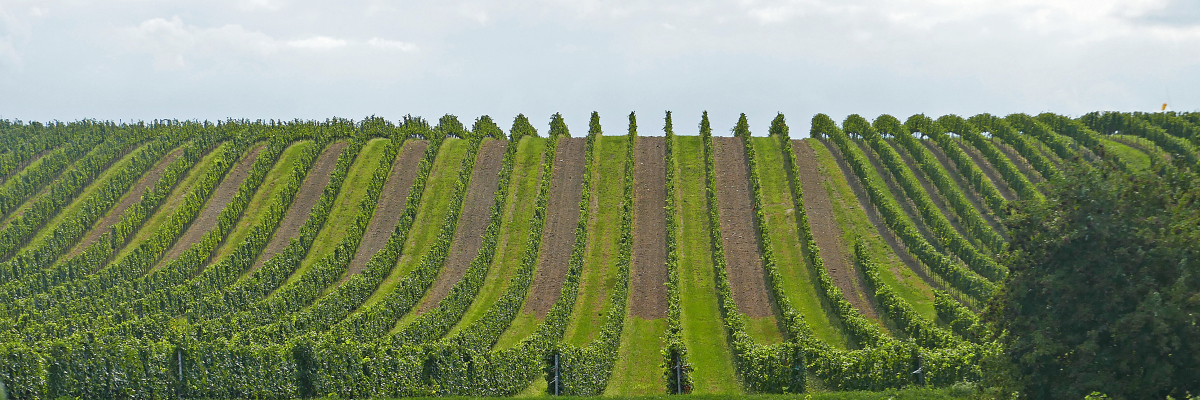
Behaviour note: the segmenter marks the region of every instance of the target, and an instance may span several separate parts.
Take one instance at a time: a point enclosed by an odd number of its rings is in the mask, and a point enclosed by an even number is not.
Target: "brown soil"
[[[942,251],[940,243],[932,233],[928,229],[923,220],[917,212],[915,206],[895,181],[891,175],[890,171],[884,167],[878,157],[870,147],[861,141],[854,141],[859,147],[877,173],[883,180],[895,200],[903,209],[910,220],[927,241],[938,250]],[[849,177],[854,176],[852,169],[847,176],[847,181],[854,180]],[[835,147],[830,150],[835,154],[840,154]]]
[[[869,297],[865,295],[866,291],[858,277],[858,273],[851,260],[850,253],[842,239],[842,232],[837,224],[832,203],[821,181],[826,178],[821,175],[815,153],[806,141],[794,140],[793,144],[803,195],[803,205],[809,220],[810,228],[818,247],[824,265],[830,276],[849,302],[865,316],[878,321],[878,315]]]
[[[220,182],[215,190],[210,196],[200,214],[193,220],[184,233],[169,250],[163,260],[172,260],[176,258],[193,245],[201,240],[205,234],[216,227],[221,213],[236,194],[242,184],[249,175],[255,162],[266,145],[258,145],[248,151]],[[195,171],[200,174],[204,171]]]
[[[872,204],[869,197],[860,182],[856,179],[853,171],[841,155],[837,147],[823,139],[823,142],[829,150],[851,189],[855,194],[859,202],[859,207],[863,210],[871,224],[876,227],[877,232],[889,246],[894,254],[911,270],[930,286],[939,289],[944,289],[909,252],[886,224],[876,208]]]
[[[753,200],[749,184],[749,172],[741,139],[730,137],[713,137],[713,142],[719,216],[728,274],[735,303],[740,311],[751,317],[766,317],[774,315],[761,258],[762,254],[754,224]]]
[[[988,180],[996,187],[1003,198],[1007,201],[1011,201],[1017,199],[1018,197],[1008,184],[1007,182],[1003,180],[999,173],[991,163],[987,161],[977,149],[963,141],[956,141],[959,147],[980,169]]]
[[[128,208],[141,201],[142,193],[158,181],[169,165],[182,156],[184,148],[181,146],[163,157],[130,188],[118,204],[110,210],[103,220],[93,226],[82,241],[78,243],[70,253],[71,257],[76,256],[93,243],[104,233],[109,232],[112,226],[120,221],[122,215]]]
[[[915,161],[906,150],[896,145],[889,140],[888,143],[891,144],[909,171],[917,180],[928,197],[934,204],[940,212],[951,224],[954,229],[964,238],[969,237],[961,226],[959,219],[956,213],[950,211],[944,196],[928,179],[924,172],[920,169]]]
[[[265,262],[288,246],[292,238],[299,233],[299,230],[309,218],[311,211],[323,194],[326,187],[329,183],[338,158],[343,150],[348,146],[348,142],[344,141],[328,145],[313,165],[292,202],[283,220],[272,235],[271,239],[260,255],[251,271],[256,270],[265,264]]]
[[[1044,180],[1038,172],[1031,166],[1027,160],[1023,157],[1012,147],[998,139],[992,139],[993,144],[1016,166],[1018,170],[1028,178],[1034,184],[1040,183]]]
[[[484,143],[477,157],[472,175],[457,223],[454,238],[449,249],[447,258],[435,282],[417,309],[418,314],[424,313],[435,306],[448,295],[452,287],[461,280],[470,265],[480,251],[485,233],[490,220],[491,210],[498,185],[500,168],[505,154],[507,141],[491,140]]]
[[[539,257],[537,272],[524,305],[526,312],[536,314],[538,318],[545,318],[551,308],[559,298],[575,240],[575,231],[579,217],[579,203],[582,196],[582,181],[585,170],[585,138],[561,138],[556,149],[555,160]]]
[[[642,137],[636,139],[635,154],[635,192],[633,228],[634,236],[632,259],[630,303],[630,311],[632,315],[647,319],[665,318],[667,314],[667,292],[665,284],[668,273],[666,265],[666,224],[665,137]]]
[[[343,281],[365,269],[369,260],[387,244],[406,206],[406,201],[417,173],[419,164],[428,146],[428,140],[409,140],[404,145],[394,161],[389,176],[383,187],[372,219],[360,243],[355,256],[348,268]]]

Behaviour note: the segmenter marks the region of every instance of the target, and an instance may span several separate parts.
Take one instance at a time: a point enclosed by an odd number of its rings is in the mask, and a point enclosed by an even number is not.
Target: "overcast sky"
[[[661,133],[662,111],[674,110],[677,134],[695,134],[701,110],[709,110],[716,131],[728,132],[740,112],[748,113],[755,134],[763,134],[776,111],[786,113],[795,136],[806,136],[810,118],[821,111],[839,120],[847,114],[878,115],[1009,113],[1051,111],[1075,116],[1093,110],[1155,111],[1166,101],[1176,111],[1200,110],[1200,0],[998,0],[600,1],[338,1],[242,0],[174,1],[0,0],[0,118],[29,120],[124,119],[323,118],[337,116],[357,119],[373,114],[395,120],[408,113],[433,119],[450,112],[468,123],[481,114],[492,115],[507,129],[516,113],[525,113],[544,131],[550,114],[562,111],[576,137],[586,131],[588,113],[599,110],[607,132],[622,133],[627,113],[637,110],[641,134]]]

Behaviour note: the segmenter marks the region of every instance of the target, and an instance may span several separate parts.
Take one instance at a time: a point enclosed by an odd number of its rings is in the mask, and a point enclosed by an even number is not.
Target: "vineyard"
[[[1077,118],[1048,114],[847,117],[839,122],[818,113],[806,139],[795,139],[781,113],[766,132],[752,132],[744,113],[728,135],[715,135],[707,117],[677,126],[670,112],[650,124],[633,114],[602,124],[593,112],[586,132],[571,133],[558,113],[542,129],[520,114],[506,131],[487,115],[467,127],[456,117],[352,120],[113,123],[86,120],[72,123],[0,122],[0,398],[257,398],[790,393],[948,386],[980,380],[984,361],[1002,350],[984,331],[978,317],[1010,273],[1003,261],[1010,239],[1002,220],[1009,202],[1046,202],[1044,183],[1061,177],[1066,161],[1110,162],[1133,171],[1167,162],[1200,163],[1200,113],[1091,113]]]

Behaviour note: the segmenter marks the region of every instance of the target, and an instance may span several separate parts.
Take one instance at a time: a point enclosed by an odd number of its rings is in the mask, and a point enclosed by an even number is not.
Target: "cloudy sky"
[[[718,131],[728,131],[741,111],[748,114],[756,134],[762,134],[777,111],[787,114],[795,136],[805,135],[811,115],[822,111],[838,119],[850,113],[877,115],[1008,113],[1048,111],[1076,115],[1095,110],[1156,110],[1165,102],[1178,111],[1200,110],[1200,0],[855,0],[627,1],[623,0],[423,1],[342,1],[240,0],[176,1],[0,0],[0,117],[28,120],[137,119],[307,118],[420,115],[433,118],[449,112],[467,121],[486,113],[507,124],[519,112],[546,126],[550,113],[562,112],[576,135],[586,129],[587,113],[599,111],[610,132],[622,130],[626,113],[637,110],[643,135],[661,129],[662,110],[674,110],[678,133],[694,134],[701,110],[708,110]]]

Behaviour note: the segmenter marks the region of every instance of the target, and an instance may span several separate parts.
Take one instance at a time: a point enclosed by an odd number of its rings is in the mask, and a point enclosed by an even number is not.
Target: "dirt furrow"
[[[505,153],[507,141],[491,140],[484,143],[478,154],[472,175],[457,223],[457,228],[446,259],[436,280],[417,310],[418,314],[424,313],[435,306],[448,295],[451,289],[464,275],[482,246],[483,237],[490,221],[490,212],[498,185],[500,169]]]
[[[544,318],[560,295],[575,239],[575,232],[579,216],[579,204],[582,193],[582,182],[585,169],[585,138],[560,138],[557,146],[554,165],[536,276],[528,294],[524,305],[526,312],[533,313],[539,318]]]
[[[183,154],[184,148],[179,147],[163,157],[127,191],[120,203],[111,209],[104,219],[92,227],[85,238],[74,247],[70,254],[73,258],[97,240],[103,233],[108,232],[111,226],[119,222],[126,209],[141,201],[141,196],[145,189],[154,185],[165,171],[167,167]]]
[[[428,140],[409,140],[404,145],[393,163],[389,177],[383,187],[377,207],[353,259],[343,280],[364,270],[369,260],[387,244],[406,206],[406,201],[418,171],[418,166],[428,146]]]
[[[933,279],[920,264],[907,250],[886,224],[876,208],[875,208],[865,190],[848,164],[841,155],[837,147],[826,141],[822,141],[833,157],[839,169],[858,200],[858,206],[863,210],[871,224],[876,228],[876,232],[882,237],[892,250],[907,267],[932,287],[941,289],[943,287]],[[828,176],[821,179],[830,179]],[[828,171],[832,174],[837,172]]]
[[[293,237],[298,234],[300,229],[309,218],[312,209],[320,199],[326,187],[329,183],[338,158],[343,150],[348,146],[348,142],[343,141],[328,145],[312,166],[279,226],[272,235],[271,239],[258,258],[252,270],[256,270],[262,266],[273,256],[287,247]]]
[[[201,240],[205,234],[216,227],[221,213],[236,194],[242,184],[249,175],[255,162],[266,145],[258,145],[248,151],[220,182],[205,204],[200,214],[193,220],[184,233],[169,250],[163,260],[172,260],[176,258],[193,245]],[[205,173],[205,171],[196,171],[192,173]],[[180,196],[186,196],[189,194],[185,193]]]
[[[987,161],[977,149],[962,141],[955,141],[959,147],[982,171],[998,190],[1003,198],[1007,201],[1015,200],[1018,196],[1013,191],[1006,181],[1003,180],[999,173],[991,163]]]
[[[753,202],[749,184],[749,172],[740,138],[714,137],[713,141],[719,217],[729,279],[735,303],[740,311],[751,317],[763,317],[774,316],[761,258],[761,250],[754,225]]]
[[[633,231],[634,235],[631,276],[632,289],[630,293],[631,315],[647,319],[665,318],[667,314],[667,292],[665,284],[667,278],[666,257],[666,224],[665,137],[641,137],[636,139],[635,154],[635,182]]]
[[[849,250],[843,242],[840,228],[837,224],[832,203],[827,192],[821,183],[824,178],[820,173],[814,150],[804,140],[794,140],[793,144],[803,196],[803,206],[809,221],[810,228],[818,247],[823,263],[830,276],[849,302],[861,313],[869,318],[878,320],[878,314],[869,297],[865,295],[866,291],[851,260]],[[877,218],[870,221],[879,227]]]

